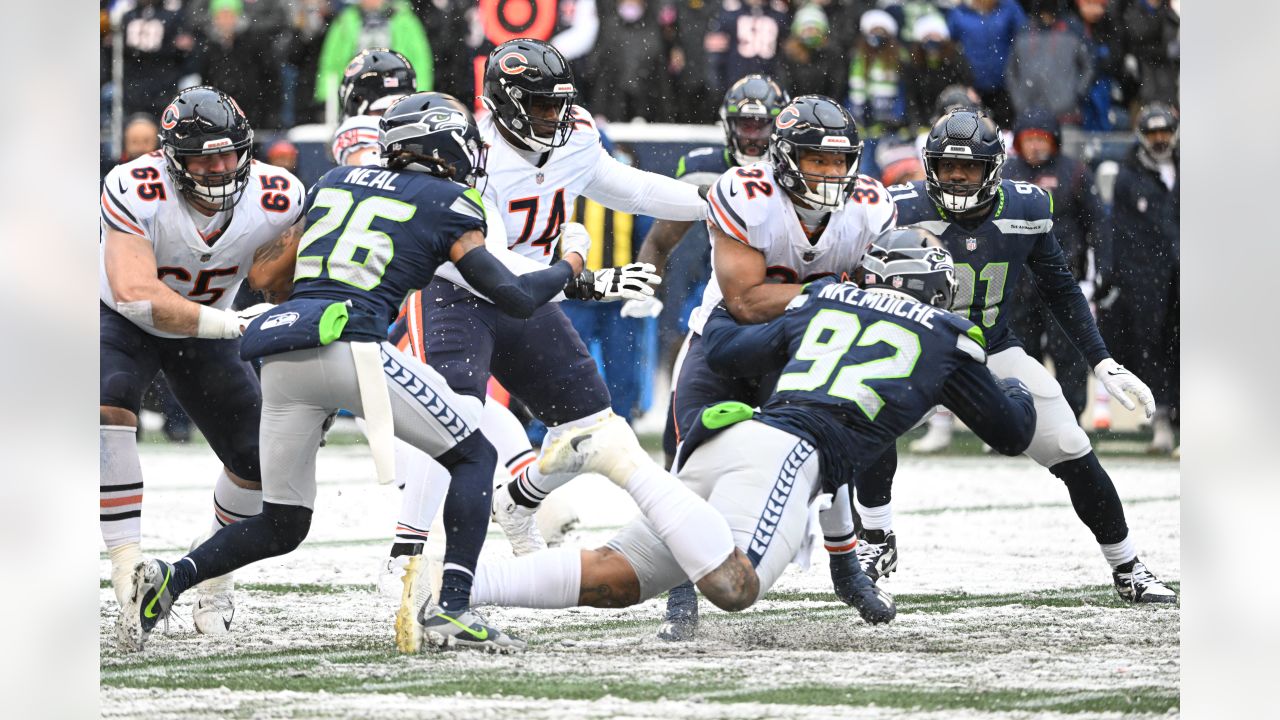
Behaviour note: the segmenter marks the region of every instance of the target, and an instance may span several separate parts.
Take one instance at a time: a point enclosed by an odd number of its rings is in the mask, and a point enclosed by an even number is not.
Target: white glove
[[[584,267],[588,259],[592,241],[588,232],[582,224],[574,222],[562,223],[559,239],[559,245],[562,259],[570,253],[576,253],[580,255]]]
[[[654,287],[662,282],[653,265],[648,263],[630,263],[620,267],[605,268],[594,273],[593,282],[593,299],[602,301],[627,300],[645,300],[654,297]]]
[[[225,310],[202,306],[199,312],[196,337],[208,339],[233,339],[241,336],[245,327],[249,324],[259,315],[272,309],[276,305],[269,303],[260,303],[241,311]]]
[[[1095,375],[1111,396],[1118,400],[1126,409],[1133,410],[1136,406],[1129,396],[1130,394],[1143,405],[1146,417],[1151,418],[1155,411],[1155,403],[1153,395],[1149,388],[1131,372],[1123,367],[1112,358],[1106,358],[1094,368]]]
[[[659,316],[664,306],[662,302],[654,296],[642,299],[631,299],[622,304],[620,311],[621,317],[634,318],[653,318]]]

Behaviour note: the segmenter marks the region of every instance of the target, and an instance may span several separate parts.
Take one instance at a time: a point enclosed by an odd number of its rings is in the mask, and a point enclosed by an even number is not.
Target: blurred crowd
[[[156,112],[178,88],[200,82],[220,87],[248,107],[255,127],[276,129],[324,121],[326,102],[335,94],[346,63],[362,48],[383,46],[402,52],[416,69],[420,90],[439,90],[464,98],[475,97],[478,66],[495,44],[519,35],[550,39],[572,62],[582,93],[582,104],[610,121],[713,123],[718,100],[733,80],[753,71],[774,75],[795,94],[820,93],[841,100],[871,135],[918,130],[928,123],[937,93],[951,83],[970,84],[1003,127],[1031,107],[1048,108],[1061,123],[1089,130],[1127,129],[1138,107],[1153,101],[1177,103],[1179,67],[1179,7],[1175,0],[517,0],[101,0],[103,96],[112,94],[112,50],[119,36],[125,75],[123,113]]]
[[[1174,0],[558,0],[101,0],[103,137],[106,142],[114,100],[122,106],[120,154],[104,158],[104,169],[157,147],[155,115],[180,87],[212,84],[239,100],[256,129],[277,130],[336,120],[336,92],[347,64],[364,47],[389,47],[404,53],[416,71],[418,87],[473,99],[488,51],[510,37],[548,38],[571,60],[580,89],[578,103],[603,120],[712,124],[727,86],[748,72],[770,73],[794,95],[821,92],[849,108],[867,141],[860,169],[888,185],[922,179],[919,139],[945,106],[961,103],[985,108],[1006,132],[1006,178],[1030,181],[1054,193],[1056,235],[1098,311],[1100,327],[1116,358],[1150,383],[1161,403],[1151,445],[1158,452],[1172,451],[1178,416],[1179,182],[1177,139],[1179,6]],[[707,242],[687,242],[662,289],[668,308],[661,329],[596,308],[582,308],[573,319],[600,362],[621,415],[636,417],[650,404],[658,355],[667,367],[683,333],[684,309],[707,281]],[[1088,368],[1024,281],[1015,328],[1030,353],[1051,364],[1077,414],[1086,411]],[[615,259],[635,257],[648,222],[584,203],[576,211]],[[1088,132],[1134,132],[1132,145],[1104,170],[1064,152],[1064,129]],[[299,148],[268,132],[258,158],[294,169]],[[179,407],[163,407],[166,435],[179,440],[190,432]],[[941,415],[916,449],[941,449],[951,433]],[[1104,392],[1097,397],[1092,421],[1099,430],[1109,424]],[[632,163],[631,150],[609,145],[616,158]]]

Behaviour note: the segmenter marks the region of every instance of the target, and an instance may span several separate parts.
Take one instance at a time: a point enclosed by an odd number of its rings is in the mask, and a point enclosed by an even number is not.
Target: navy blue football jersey
[[[723,146],[707,146],[696,148],[686,153],[679,158],[675,174],[675,178],[697,185],[710,185],[722,174],[736,165],[727,147]]]
[[[305,203],[306,229],[299,243],[292,297],[318,297],[351,301],[350,319],[342,339],[382,340],[406,295],[427,285],[440,265],[449,261],[449,250],[459,237],[471,230],[486,231],[485,214],[480,193],[464,185],[418,172],[397,172],[374,166],[334,168],[324,175],[310,190]]]
[[[821,454],[824,482],[835,486],[862,471],[936,405],[945,404],[991,445],[1021,452],[1033,434],[1035,413],[1030,394],[1017,401],[1009,399],[985,366],[987,356],[983,331],[960,315],[893,293],[863,291],[852,283],[830,283],[813,294],[800,294],[781,318],[759,325],[737,325],[723,308],[717,309],[703,331],[703,340],[711,369],[728,376],[755,374],[782,366],[774,393],[755,419],[814,441]]]
[[[1038,290],[1060,324],[1092,366],[1109,356],[1095,325],[1087,303],[1068,267],[1063,251],[1053,232],[1053,200],[1050,193],[1034,184],[1002,179],[997,195],[980,221],[973,223],[961,222],[936,205],[927,195],[923,181],[888,187],[898,209],[898,226],[917,225],[936,234],[953,255],[959,287],[951,309],[983,328],[991,353],[1021,344],[1008,327],[1009,311],[1005,303],[1012,301],[1024,266],[1030,271]]]

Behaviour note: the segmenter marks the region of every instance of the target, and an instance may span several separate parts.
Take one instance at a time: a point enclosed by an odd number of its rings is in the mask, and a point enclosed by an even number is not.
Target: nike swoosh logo
[[[729,186],[729,194],[732,196],[736,197],[737,193],[735,188],[731,183]]]
[[[1117,376],[1125,374],[1127,374],[1127,371],[1123,371],[1123,370],[1119,372],[1113,370],[1109,370],[1107,375],[1113,376]]]
[[[122,180],[118,180],[118,184],[120,189],[121,194],[127,194],[127,190]]]
[[[155,595],[144,610],[144,616],[149,619],[155,618],[158,614],[153,611],[156,604],[166,588],[171,576],[171,570],[166,566],[166,574],[161,586]]]
[[[593,436],[590,435],[584,435],[572,438],[570,442],[572,448],[576,451],[578,451],[581,443],[588,440]]]
[[[484,628],[478,632],[474,630],[470,627],[459,622],[455,619],[443,614],[439,614],[436,616],[446,620],[466,632],[474,638],[482,641],[487,640],[489,636],[488,629]]]

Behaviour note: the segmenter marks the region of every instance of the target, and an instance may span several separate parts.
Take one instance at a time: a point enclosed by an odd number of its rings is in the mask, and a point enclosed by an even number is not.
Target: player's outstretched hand
[[[654,296],[642,299],[630,299],[623,303],[620,309],[620,315],[623,317],[634,318],[653,318],[659,316],[664,306],[662,302]]]
[[[1155,402],[1151,390],[1131,372],[1111,358],[1106,358],[1094,368],[1095,375],[1111,396],[1118,400],[1126,409],[1133,410],[1136,406],[1131,396],[1144,406],[1145,415],[1149,420],[1155,412]]]
[[[655,293],[654,286],[661,284],[661,277],[657,275],[655,265],[636,262],[618,267],[606,268],[594,273],[592,299],[603,301],[628,300],[644,300],[653,297]]]
[[[565,257],[570,253],[578,253],[582,259],[583,266],[587,262],[592,241],[589,233],[582,224],[574,222],[562,223],[559,244],[561,257]]]

